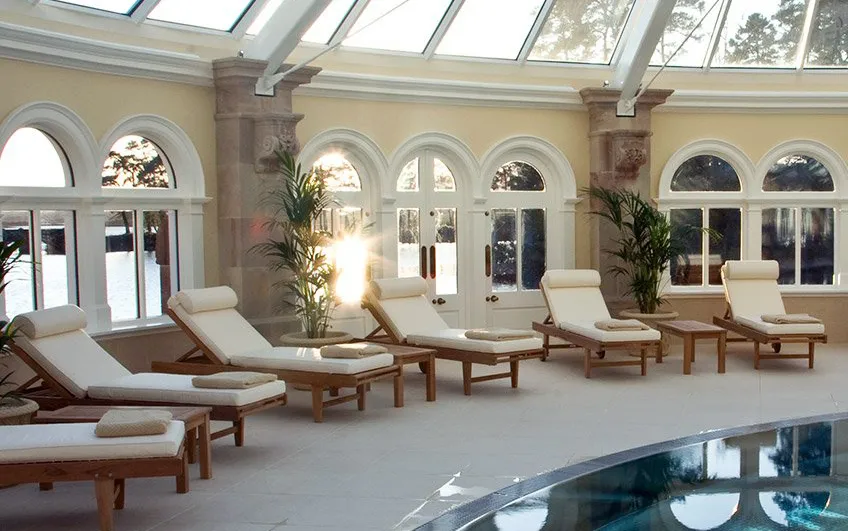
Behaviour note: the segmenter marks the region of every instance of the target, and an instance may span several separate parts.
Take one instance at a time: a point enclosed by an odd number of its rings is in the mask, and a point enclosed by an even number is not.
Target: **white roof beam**
[[[287,0],[270,18],[265,26],[250,43],[245,51],[245,57],[267,61],[269,62],[264,74],[263,79],[272,77],[298,44],[303,35],[329,4],[332,0]],[[257,91],[264,94],[273,93],[273,85],[262,87],[266,90]],[[262,85],[268,85],[261,80],[257,85],[257,90]]]
[[[646,0],[636,4],[641,6],[635,17],[631,16],[634,26],[628,33],[628,40],[623,44],[623,48],[610,86],[621,91],[621,98],[619,102],[619,109],[621,114],[632,115],[635,110],[635,99],[638,93],[652,56],[662,36],[668,21],[676,4],[676,0]]]
[[[518,60],[520,64],[525,64],[548,18],[556,0],[545,0],[533,25],[518,56]]]
[[[270,2],[267,0],[256,0],[245,13],[233,29],[231,33],[237,39],[241,39],[246,35],[247,31],[265,7]],[[283,8],[281,4],[278,8],[279,9]]]
[[[149,15],[160,1],[161,0],[143,0],[132,12],[130,19],[137,24],[142,23]]]
[[[423,53],[424,57],[428,60],[433,57],[438,46],[463,5],[464,0],[454,0],[449,6],[441,21],[434,32]]]

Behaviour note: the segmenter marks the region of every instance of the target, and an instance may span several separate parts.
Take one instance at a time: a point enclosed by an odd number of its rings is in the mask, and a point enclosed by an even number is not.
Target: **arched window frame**
[[[661,174],[658,192],[658,209],[666,213],[675,208],[742,208],[742,233],[741,260],[762,260],[762,209],[777,207],[834,207],[834,266],[835,280],[833,285],[780,285],[781,291],[788,293],[831,293],[845,290],[847,281],[842,274],[848,266],[848,246],[840,242],[841,235],[848,234],[848,196],[848,167],[843,159],[832,149],[822,143],[810,140],[794,140],[781,143],[774,147],[755,164],[738,148],[729,143],[715,139],[697,140],[683,147],[670,157]],[[763,192],[762,187],[767,172],[781,158],[795,154],[807,155],[820,161],[828,168],[834,181],[834,192]],[[733,166],[740,178],[742,190],[738,192],[674,192],[670,187],[674,173],[684,161],[698,155],[712,155],[723,158]],[[722,286],[672,286],[666,274],[665,291],[672,294],[722,293]]]
[[[696,141],[685,146],[672,155],[664,167],[660,177],[659,190],[658,209],[667,215],[676,209],[702,209],[717,208],[739,209],[741,213],[741,241],[740,258],[746,259],[746,245],[750,240],[749,227],[746,214],[746,197],[752,187],[752,183],[755,173],[755,167],[746,154],[732,144],[716,139],[706,139]],[[671,186],[674,175],[680,166],[692,158],[700,155],[707,155],[720,158],[730,164],[736,172],[740,182],[740,191],[672,191]],[[723,289],[721,285],[709,285],[707,280],[697,285],[671,285],[670,270],[666,270],[664,286],[667,293],[721,293]],[[703,260],[708,244],[706,235],[701,255]],[[707,215],[703,215],[704,224],[708,223]]]
[[[10,113],[0,124],[0,150],[14,132],[23,127],[33,127],[45,133],[59,146],[66,156],[73,185],[60,188],[0,187],[0,210],[72,210],[75,214],[75,250],[73,259],[76,263],[76,274],[69,282],[69,289],[78,294],[78,303],[87,314],[89,333],[101,333],[170,323],[168,316],[117,322],[113,322],[107,301],[105,259],[105,212],[111,210],[175,210],[179,233],[178,241],[173,243],[180,274],[172,276],[173,287],[187,288],[204,286],[203,247],[203,206],[206,202],[204,175],[199,155],[185,132],[172,122],[158,116],[144,115],[124,118],[97,142],[85,122],[70,109],[52,102],[35,102],[23,106]],[[131,134],[149,138],[167,158],[174,173],[181,177],[176,189],[103,189],[101,185],[102,164],[116,140]]]

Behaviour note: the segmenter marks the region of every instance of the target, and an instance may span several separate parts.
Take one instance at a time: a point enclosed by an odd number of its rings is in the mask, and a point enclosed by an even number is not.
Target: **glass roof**
[[[637,17],[631,15],[637,0],[333,0],[301,38],[306,43],[324,45],[341,43],[342,47],[442,56],[557,63],[612,64],[619,46],[632,46],[643,36],[627,28]],[[848,68],[848,0],[678,0],[650,63],[654,66],[701,68]],[[135,12],[146,13],[149,6],[154,5],[147,19],[181,24],[188,30],[199,28],[234,33],[241,39],[246,25],[248,38],[261,32],[275,11],[286,8],[288,0],[41,0],[40,6],[76,6],[102,15],[108,13],[129,17]],[[690,32],[692,36],[680,47]]]
[[[148,17],[152,20],[157,20],[224,31],[231,31],[235,25],[239,22],[247,9],[253,4],[253,0],[160,0]]]

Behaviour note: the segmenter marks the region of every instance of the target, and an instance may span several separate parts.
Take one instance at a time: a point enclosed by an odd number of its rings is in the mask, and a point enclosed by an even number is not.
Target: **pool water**
[[[529,530],[757,530],[778,529],[819,530],[848,530],[848,419],[795,425],[788,425],[765,431],[704,440],[596,470],[540,489],[481,517],[461,529],[470,531]]]

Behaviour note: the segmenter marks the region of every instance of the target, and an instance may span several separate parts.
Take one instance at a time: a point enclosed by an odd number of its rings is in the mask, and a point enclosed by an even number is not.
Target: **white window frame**
[[[106,293],[105,239],[105,212],[112,210],[175,210],[179,234],[176,242],[172,241],[174,262],[179,265],[179,276],[173,275],[171,281],[183,288],[202,287],[204,283],[203,252],[203,205],[210,200],[205,197],[205,182],[200,158],[187,134],[174,123],[164,118],[151,115],[130,116],[121,120],[97,143],[85,122],[69,108],[52,102],[34,102],[15,109],[0,125],[0,146],[4,146],[11,135],[21,127],[31,127],[41,130],[54,140],[65,154],[73,180],[73,186],[58,188],[0,187],[0,210],[73,210],[76,218],[76,290],[79,295],[79,305],[88,315],[88,332],[95,333],[116,330],[128,330],[172,323],[167,316],[116,322],[112,321]],[[118,139],[128,135],[139,135],[153,142],[167,160],[176,178],[176,188],[162,189],[104,189],[101,185],[102,164],[111,148]],[[141,305],[144,294],[139,294]]]

